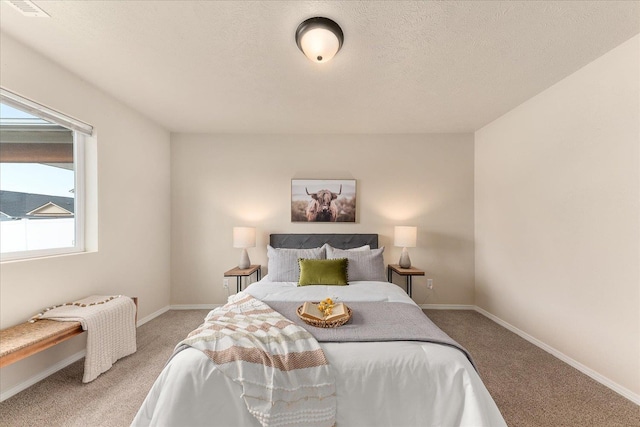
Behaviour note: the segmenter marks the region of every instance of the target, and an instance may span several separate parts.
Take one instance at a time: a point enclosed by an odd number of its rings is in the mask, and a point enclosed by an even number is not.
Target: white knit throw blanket
[[[76,321],[81,323],[83,330],[87,331],[87,345],[84,370],[83,382],[87,383],[94,380],[102,373],[110,369],[114,362],[121,358],[136,352],[136,327],[135,323],[136,307],[132,299],[124,296],[113,297],[94,295],[93,296],[51,309],[39,314],[35,318],[63,321]]]
[[[177,351],[188,345],[203,351],[223,374],[243,387],[242,396],[250,413],[264,426],[331,426],[335,424],[336,409],[335,380],[324,354],[317,341],[304,329],[285,318],[264,303],[243,292],[230,297],[227,304],[210,312],[204,323],[176,347]]]

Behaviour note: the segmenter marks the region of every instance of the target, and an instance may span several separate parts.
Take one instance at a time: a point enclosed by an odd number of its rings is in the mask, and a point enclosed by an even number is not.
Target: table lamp
[[[256,233],[254,227],[233,227],[233,248],[242,248],[242,251],[238,267],[241,269],[246,269],[250,267],[251,263],[246,248],[252,247],[256,247]]]
[[[411,268],[411,262],[407,247],[416,247],[417,233],[417,227],[413,226],[395,226],[394,235],[394,246],[403,248],[398,264],[402,268]]]

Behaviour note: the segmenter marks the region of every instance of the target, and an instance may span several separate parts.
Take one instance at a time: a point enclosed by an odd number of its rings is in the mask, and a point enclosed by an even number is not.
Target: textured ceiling
[[[475,131],[640,32],[640,1],[556,1],[368,2],[125,1],[36,1],[52,18],[26,18],[2,1],[0,20],[2,30],[175,132],[258,133],[406,133]],[[302,20],[316,15],[329,17],[340,24],[346,37],[342,51],[328,64],[315,64],[306,59],[294,43],[294,31]]]

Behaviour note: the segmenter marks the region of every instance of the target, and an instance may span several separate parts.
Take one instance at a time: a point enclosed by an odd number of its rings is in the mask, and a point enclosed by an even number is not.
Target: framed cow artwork
[[[325,180],[293,179],[291,183],[291,222],[356,222],[356,180],[345,180],[329,179]]]

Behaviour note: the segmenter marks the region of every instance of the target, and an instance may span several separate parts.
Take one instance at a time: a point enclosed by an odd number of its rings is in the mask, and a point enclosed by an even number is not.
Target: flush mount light
[[[296,43],[299,48],[311,61],[319,63],[327,62],[335,56],[342,46],[344,39],[344,35],[340,27],[337,23],[330,19],[322,17],[315,17],[303,21],[298,27],[295,34]]]

